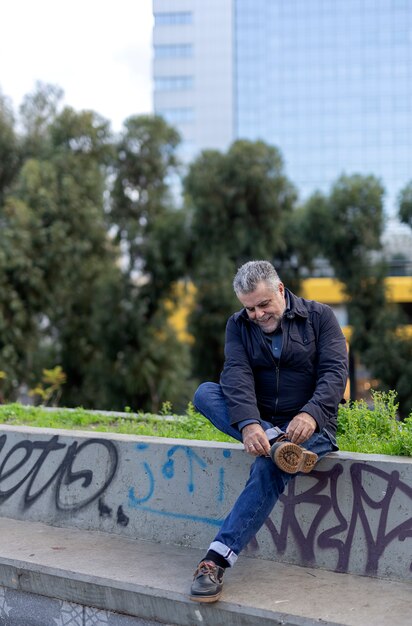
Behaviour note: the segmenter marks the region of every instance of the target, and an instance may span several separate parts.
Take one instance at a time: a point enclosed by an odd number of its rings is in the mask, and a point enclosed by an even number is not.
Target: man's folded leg
[[[225,569],[234,565],[240,553],[261,528],[273,509],[279,497],[288,483],[294,476],[281,470],[269,457],[257,457],[250,470],[250,475],[245,487],[221,527],[204,558],[196,570],[190,596],[192,600],[202,602],[214,602],[220,598],[223,587],[223,577]],[[316,433],[305,443],[305,450],[311,451],[320,458],[332,450],[333,446],[327,435]]]

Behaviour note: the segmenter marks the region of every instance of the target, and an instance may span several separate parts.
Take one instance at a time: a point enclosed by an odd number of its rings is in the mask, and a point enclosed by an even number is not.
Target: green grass
[[[132,414],[127,413],[120,417],[110,416],[84,410],[80,408],[70,411],[63,409],[48,412],[41,407],[28,407],[18,404],[0,405],[0,423],[12,425],[23,425],[47,428],[75,429],[102,432],[110,432],[128,434],[227,442],[235,442],[235,440],[219,432],[202,416],[196,412],[190,404],[185,415],[175,416],[173,421],[165,419],[164,415],[153,415],[145,413]],[[408,456],[412,456],[412,414],[402,423],[396,419],[397,408],[395,392],[383,393],[375,392],[374,397],[374,409],[370,410],[365,402],[355,402],[340,407],[339,412],[338,443],[340,449],[355,452]],[[166,404],[164,412],[170,413],[170,406]]]
[[[79,408],[72,411],[61,409],[54,411],[46,411],[41,407],[28,407],[18,404],[10,404],[8,405],[0,405],[0,423],[12,425],[23,425],[47,428],[55,428],[74,429],[101,432],[110,432],[134,435],[147,435],[152,436],[230,442],[235,442],[235,440],[218,431],[202,416],[194,411],[190,405],[185,416],[175,416],[173,421],[167,420],[161,415],[154,415],[145,413],[131,414],[125,414],[121,417],[109,416],[89,411]]]

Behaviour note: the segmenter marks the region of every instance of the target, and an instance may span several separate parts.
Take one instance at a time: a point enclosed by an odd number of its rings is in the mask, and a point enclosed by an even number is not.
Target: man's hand
[[[317,422],[311,415],[305,412],[301,412],[294,417],[289,424],[286,433],[291,442],[297,444],[301,444],[308,440],[316,430]]]
[[[246,452],[254,456],[268,456],[270,449],[270,444],[263,428],[258,423],[253,423],[246,426],[242,429],[242,438]]]

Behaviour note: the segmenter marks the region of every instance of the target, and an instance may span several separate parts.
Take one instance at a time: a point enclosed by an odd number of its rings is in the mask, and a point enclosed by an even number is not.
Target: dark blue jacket
[[[282,351],[279,361],[275,359],[260,327],[249,320],[245,308],[229,317],[226,329],[225,362],[220,381],[229,411],[231,425],[249,419],[269,421],[276,425],[291,419],[302,410],[313,416],[317,423],[319,431],[325,429],[333,438],[336,434],[338,405],[343,396],[347,380],[348,370],[346,342],[335,315],[329,306],[297,297],[288,290],[289,307],[285,312],[281,322],[283,337]]]

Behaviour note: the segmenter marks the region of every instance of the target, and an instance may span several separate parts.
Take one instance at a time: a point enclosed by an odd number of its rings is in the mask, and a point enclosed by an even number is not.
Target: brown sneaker
[[[283,471],[290,474],[294,474],[299,472],[308,473],[314,468],[318,459],[318,455],[300,446],[282,438],[281,440],[278,439],[272,446],[270,450],[270,456],[273,462]]]
[[[221,597],[223,585],[222,580],[225,569],[217,565],[212,561],[202,561],[199,564],[194,575],[193,583],[191,587],[190,599],[199,602],[211,603],[216,601]]]

